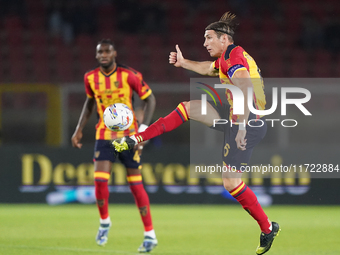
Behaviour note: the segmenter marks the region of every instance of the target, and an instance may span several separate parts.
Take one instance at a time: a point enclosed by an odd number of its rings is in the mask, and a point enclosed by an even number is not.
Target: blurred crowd
[[[52,36],[62,36],[66,44],[69,43],[79,34],[85,34],[94,35],[98,30],[98,24],[97,20],[98,14],[97,10],[99,6],[109,4],[110,2],[85,0],[83,1],[50,1],[48,5],[46,6],[48,14],[48,28]],[[165,32],[165,11],[161,4],[157,1],[150,1],[145,4],[135,0],[117,0],[112,2],[117,10],[114,15],[113,13],[111,18],[116,20],[117,28],[121,31],[127,33],[161,33]]]
[[[41,82],[37,79],[45,75],[44,80],[71,82],[79,80],[80,74],[94,65],[93,56],[87,57],[90,48],[101,38],[110,38],[114,40],[120,57],[129,65],[144,72],[149,80],[163,82],[170,81],[165,77],[166,73],[176,82],[185,81],[194,74],[183,71],[175,72],[167,66],[165,53],[173,49],[175,44],[180,44],[186,53],[186,57],[201,60],[207,60],[208,55],[203,47],[203,32],[207,24],[217,20],[226,11],[231,11],[238,16],[240,24],[235,37],[235,43],[244,47],[257,61],[266,77],[336,77],[340,68],[338,57],[340,46],[340,8],[336,0],[302,0],[298,2],[290,0],[217,0],[210,1],[198,0],[166,0],[162,1],[148,0],[0,0],[0,44],[2,48],[1,57],[4,63],[0,63],[0,72],[6,81],[24,81]],[[53,59],[57,67],[52,66],[47,70],[39,70],[43,67],[33,67],[31,62],[35,57],[34,49],[36,46],[47,52],[48,59]],[[15,52],[23,44],[25,48],[22,54],[24,63],[17,63],[17,57],[12,55],[10,48]],[[311,63],[321,61],[322,65],[330,65],[330,61],[336,61],[335,66],[317,69]],[[27,75],[11,70],[12,66],[21,64]],[[305,70],[297,70],[293,66],[299,66],[302,61],[307,62]],[[64,59],[57,54],[63,51],[70,55],[69,60]],[[160,68],[157,73],[150,69],[155,65]],[[73,69],[69,75],[63,68]],[[71,68],[68,62],[73,62]],[[33,65],[39,63],[34,61]]]

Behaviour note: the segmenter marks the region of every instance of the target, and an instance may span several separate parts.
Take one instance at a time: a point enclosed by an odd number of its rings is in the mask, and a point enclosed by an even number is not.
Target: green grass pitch
[[[13,205],[1,204],[0,209],[0,254],[13,255],[29,255],[46,254],[50,255],[123,254],[137,254],[137,248],[143,240],[143,229],[138,212],[134,205],[110,205],[110,213],[113,224],[109,236],[109,241],[105,247],[98,247],[94,240],[99,223],[96,205],[82,205],[78,204],[57,206],[39,205]],[[159,244],[151,254],[210,254],[216,255],[223,254],[241,255],[246,254],[255,254],[255,249],[258,243],[260,231],[256,223],[240,206],[234,205],[217,206],[213,205],[152,205],[152,212],[154,224]],[[270,218],[279,222],[283,230],[274,242],[272,249],[266,254],[283,255],[340,254],[340,206],[329,207],[323,206],[273,206],[265,209]]]

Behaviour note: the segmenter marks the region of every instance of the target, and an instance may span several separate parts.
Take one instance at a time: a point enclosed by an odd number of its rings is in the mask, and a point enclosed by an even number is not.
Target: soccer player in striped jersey
[[[111,222],[108,209],[108,201],[109,197],[108,182],[112,167],[112,162],[115,162],[117,157],[125,165],[127,172],[127,180],[139,211],[144,225],[144,241],[138,249],[139,252],[150,252],[157,244],[157,239],[153,228],[151,216],[149,198],[145,190],[142,182],[140,158],[142,146],[138,146],[133,150],[123,152],[115,154],[113,153],[110,141],[117,138],[134,135],[137,131],[141,132],[145,130],[150,122],[155,108],[156,101],[151,89],[143,79],[142,74],[129,67],[118,64],[115,59],[117,54],[113,43],[109,40],[103,40],[98,43],[96,50],[96,58],[99,63],[99,67],[87,72],[84,77],[85,90],[87,96],[76,128],[71,140],[74,147],[78,148],[82,148],[81,139],[83,135],[82,131],[90,116],[96,107],[99,118],[96,128],[96,132],[95,136],[96,140],[94,152],[94,165],[95,171],[94,175],[95,189],[95,193],[100,216],[100,226],[96,238],[97,244],[102,246],[106,244],[108,239],[108,233],[111,226]],[[113,132],[106,127],[103,121],[103,111],[110,105],[116,103],[123,103],[133,109],[132,100],[133,92],[136,92],[145,103],[143,123],[139,127],[135,117],[131,127],[124,131]]]
[[[218,108],[213,104],[207,103],[207,115],[201,115],[201,100],[180,103],[176,109],[167,116],[158,120],[143,132],[138,134],[113,141],[113,145],[117,151],[129,150],[137,144],[174,129],[189,119],[198,121],[210,127],[214,124],[214,119],[227,119],[223,116],[228,116],[229,120],[240,125],[224,125],[223,129],[225,136],[225,146],[230,149],[224,154],[223,161],[224,165],[231,166],[239,171],[222,174],[223,183],[225,188],[257,222],[261,230],[260,243],[256,250],[256,254],[263,254],[270,249],[274,239],[280,231],[279,223],[270,221],[259,203],[255,194],[241,179],[242,171],[241,167],[248,164],[254,147],[262,140],[265,135],[267,127],[265,120],[260,120],[262,116],[257,116],[250,112],[246,101],[244,107],[245,111],[243,115],[233,115],[233,97],[228,89],[226,94],[229,103]],[[259,110],[264,110],[266,102],[263,83],[260,72],[253,58],[241,47],[234,44],[233,38],[236,25],[235,20],[236,16],[228,12],[223,15],[219,21],[212,23],[206,27],[204,35],[205,39],[204,46],[212,57],[218,58],[215,62],[207,61],[202,62],[192,61],[184,58],[177,44],[175,52],[170,52],[169,63],[177,67],[181,67],[204,75],[219,76],[221,83],[237,86],[244,93],[244,98],[248,99],[248,87],[253,88],[253,106]],[[247,125],[249,119],[254,120],[251,126]]]

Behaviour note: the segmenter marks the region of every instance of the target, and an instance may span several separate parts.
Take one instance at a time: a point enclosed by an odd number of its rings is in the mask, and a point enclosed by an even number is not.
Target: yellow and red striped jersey
[[[97,110],[99,118],[96,128],[96,140],[100,139],[109,140],[131,135],[135,134],[138,129],[138,125],[134,113],[134,121],[130,127],[130,128],[124,131],[113,132],[106,127],[103,121],[103,111],[110,105],[116,103],[123,103],[133,110],[132,100],[133,92],[134,90],[142,100],[146,99],[152,92],[149,86],[144,81],[141,73],[129,67],[117,64],[116,68],[111,72],[107,74],[102,72],[99,67],[86,73],[84,76],[84,81],[87,97],[91,98],[95,98],[97,106]]]
[[[242,47],[233,44],[229,45],[225,52],[223,52],[222,56],[213,63],[216,70],[219,70],[219,76],[222,84],[229,84],[233,85],[231,79],[236,71],[241,70],[246,70],[249,72],[251,80],[253,84],[253,91],[254,107],[259,110],[264,110],[265,108],[266,101],[265,97],[263,80],[260,73],[260,70],[254,60]],[[230,105],[230,118],[233,122],[237,122],[238,116],[233,114],[233,100],[232,93],[227,88],[226,93],[227,99]],[[255,116],[258,118],[263,116]]]

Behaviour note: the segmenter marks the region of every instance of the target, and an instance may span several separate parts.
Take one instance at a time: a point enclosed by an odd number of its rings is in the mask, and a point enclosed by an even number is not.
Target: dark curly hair
[[[97,45],[102,44],[107,44],[112,45],[113,49],[115,49],[114,43],[109,39],[103,39],[97,43]]]

